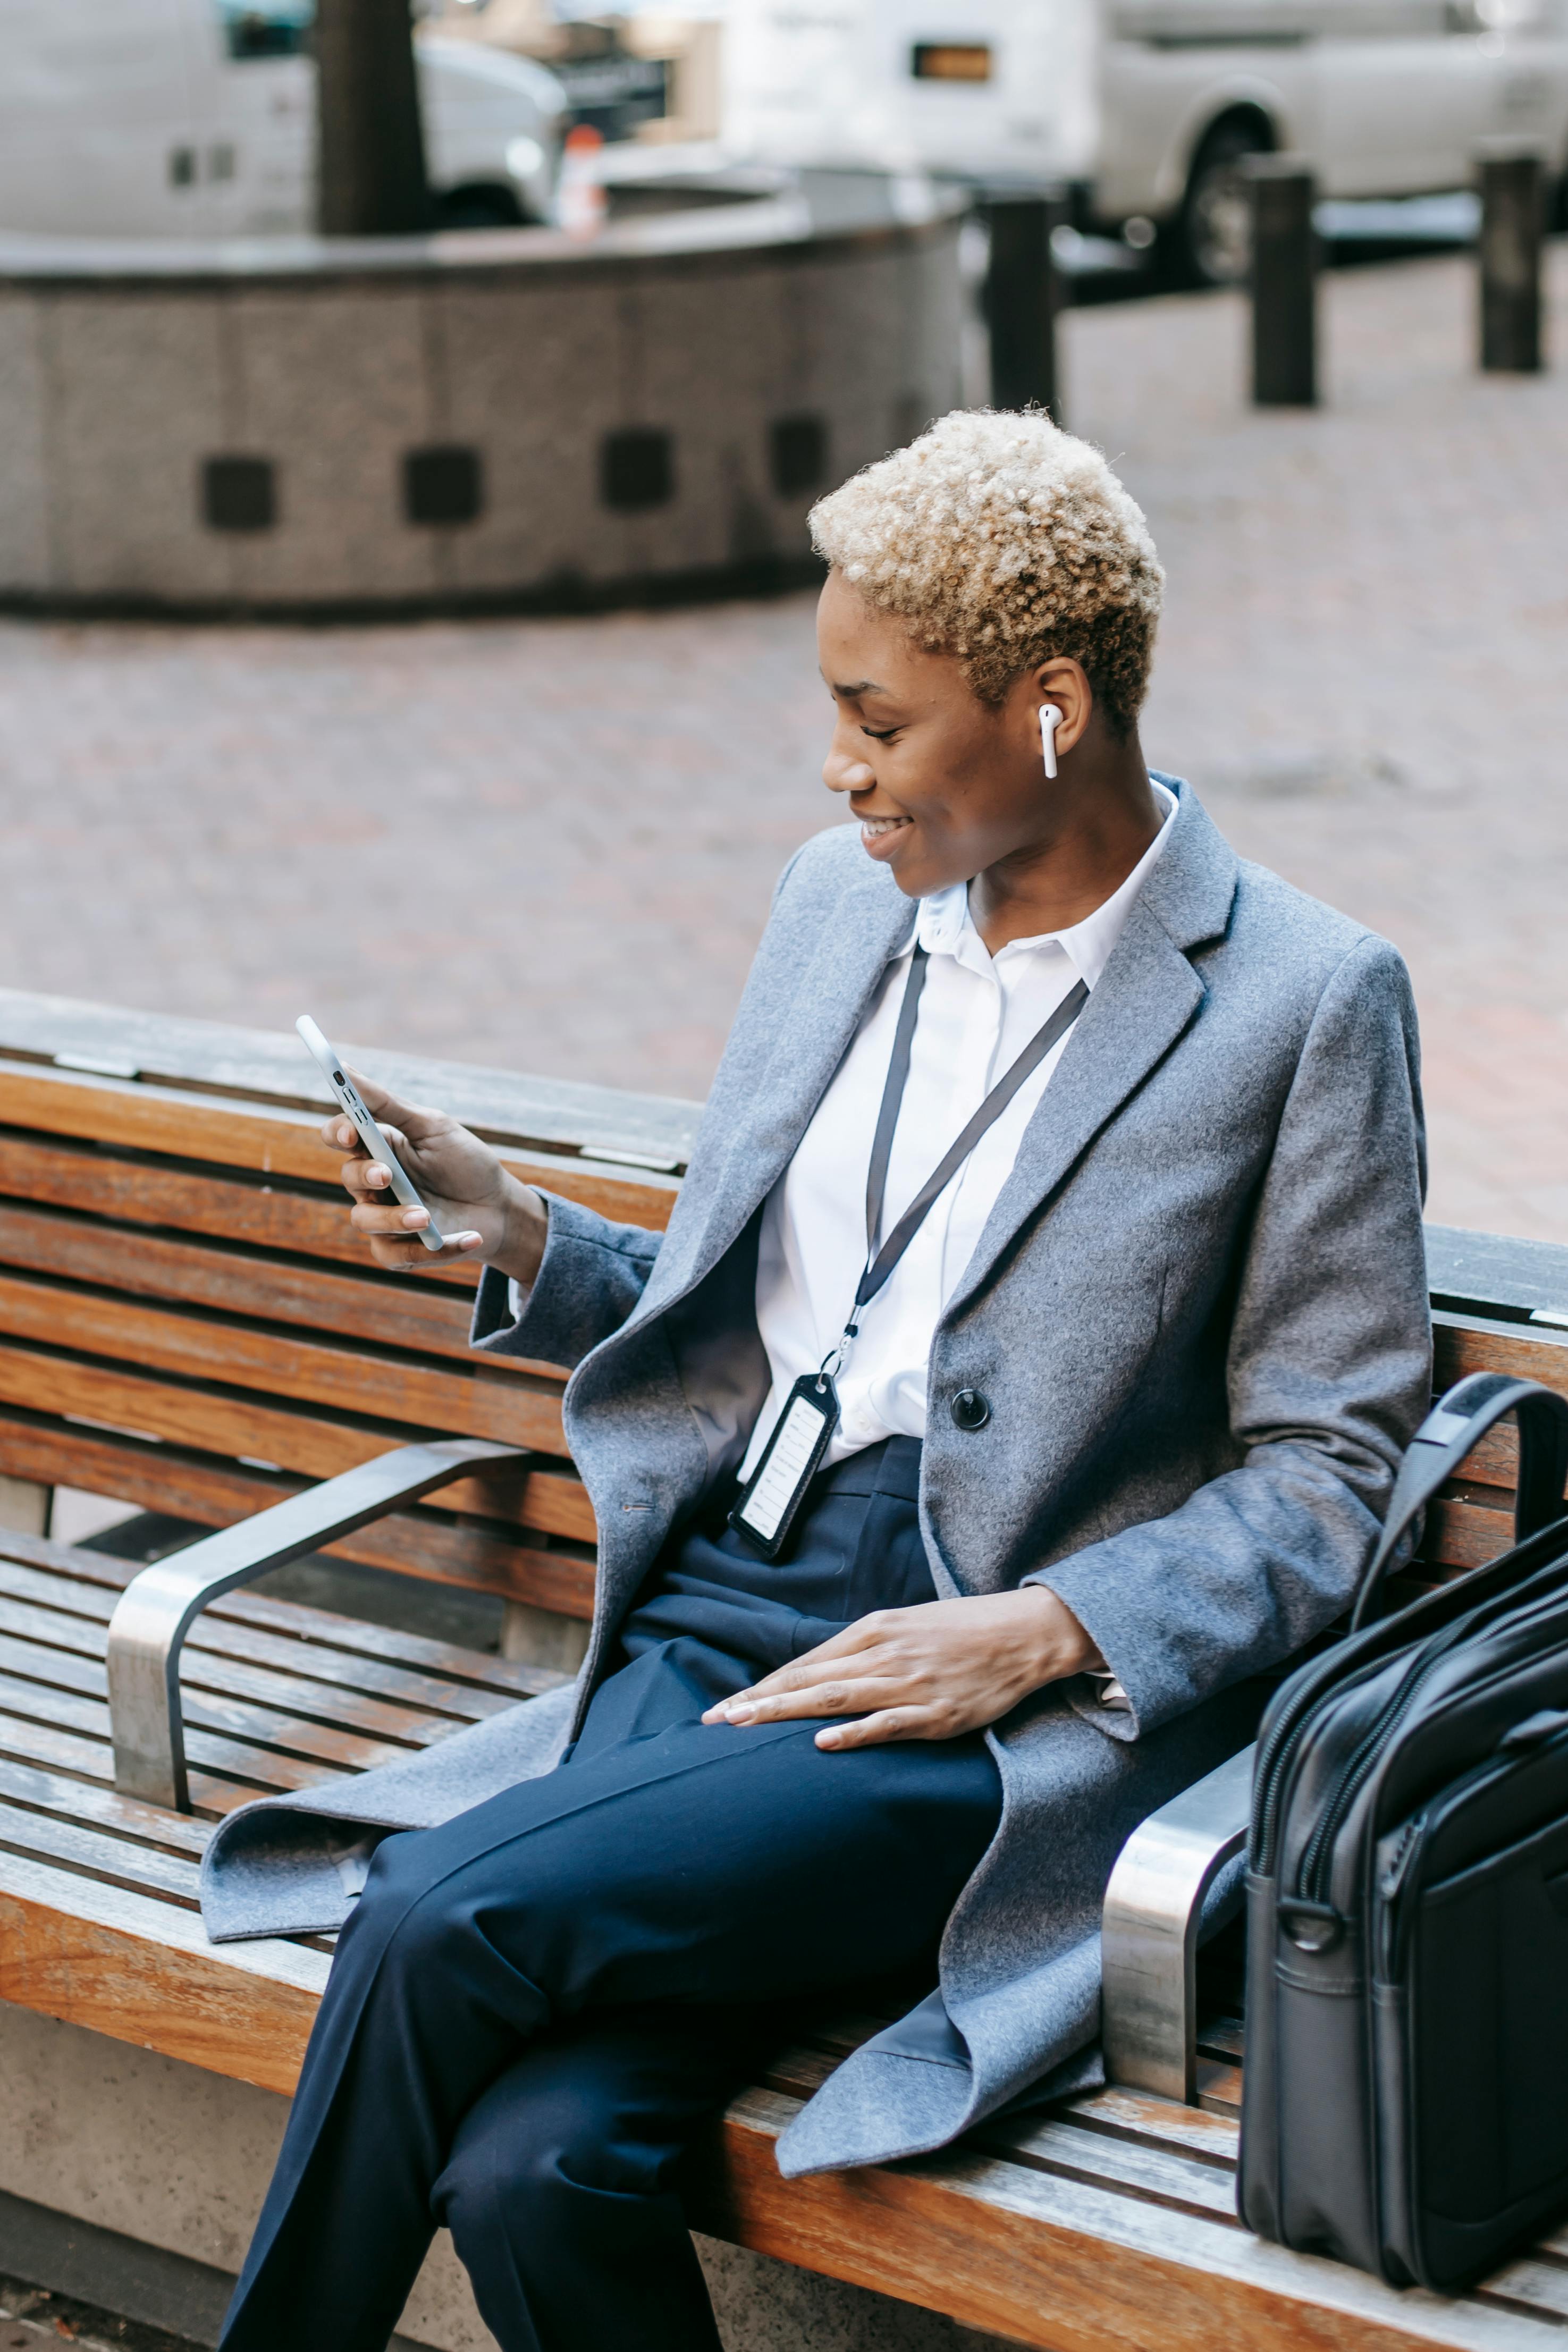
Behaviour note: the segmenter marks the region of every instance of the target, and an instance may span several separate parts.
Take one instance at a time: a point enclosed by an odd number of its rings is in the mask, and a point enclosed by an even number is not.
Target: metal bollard
[[[1319,251],[1313,215],[1316,190],[1312,169],[1304,158],[1289,153],[1244,157],[1243,169],[1249,186],[1252,245],[1252,398],[1255,405],[1317,405],[1317,283]]]
[[[1484,142],[1477,152],[1482,211],[1479,244],[1480,368],[1489,372],[1531,373],[1543,367],[1542,272],[1547,182],[1546,161],[1537,145],[1500,139]]]
[[[1059,425],[1062,421],[1056,354],[1056,317],[1060,305],[1060,281],[1052,247],[1053,230],[1068,222],[1068,205],[1064,195],[1035,193],[1015,194],[998,192],[979,206],[990,235],[990,257],[983,299],[990,345],[993,406],[1012,410],[1037,403]]]

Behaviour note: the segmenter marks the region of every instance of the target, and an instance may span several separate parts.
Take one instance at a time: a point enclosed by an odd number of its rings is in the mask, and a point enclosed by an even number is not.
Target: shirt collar
[[[1079,923],[1061,930],[1014,941],[1000,950],[997,961],[1047,949],[1060,950],[1090,990],[1097,983],[1121,933],[1137,896],[1170,836],[1179,803],[1168,788],[1152,777],[1150,785],[1163,814],[1160,831],[1117,890]],[[930,954],[947,953],[973,969],[988,971],[993,962],[972,920],[966,884],[960,883],[919,900],[913,939]]]

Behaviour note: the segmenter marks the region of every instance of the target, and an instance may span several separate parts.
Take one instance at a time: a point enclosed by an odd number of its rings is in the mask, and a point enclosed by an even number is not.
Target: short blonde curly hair
[[[995,705],[1020,673],[1055,656],[1079,659],[1115,734],[1128,736],[1145,697],[1164,577],[1143,515],[1096,448],[1063,432],[1039,412],[955,411],[939,420],[910,445],[868,467],[815,506],[808,520],[816,551],[873,604],[905,620],[922,647],[955,655],[979,698]]]

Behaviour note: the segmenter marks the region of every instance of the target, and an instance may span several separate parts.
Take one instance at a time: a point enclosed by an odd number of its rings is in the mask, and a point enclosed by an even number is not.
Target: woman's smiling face
[[[1058,755],[1068,753],[1083,733],[1093,701],[1078,663],[1059,660],[1019,677],[996,708],[979,701],[954,656],[921,650],[898,617],[879,611],[834,571],[824,585],[817,607],[820,668],[837,711],[823,775],[828,789],[847,794],[868,855],[889,866],[901,891],[915,898],[972,877],[1007,858],[1047,846],[1061,822],[1060,793],[1045,780],[1037,712],[1047,697],[1064,710],[1057,736]]]

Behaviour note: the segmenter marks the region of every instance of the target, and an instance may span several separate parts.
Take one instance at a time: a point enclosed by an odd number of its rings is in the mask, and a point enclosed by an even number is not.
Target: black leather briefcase
[[[1459,1382],[1424,1423],[1402,1465],[1386,1526],[1345,1640],[1302,1665],[1275,1694],[1259,1736],[1249,1852],[1247,1990],[1239,2204],[1252,2230],[1298,2250],[1335,2255],[1394,2283],[1451,2292],[1489,2270],[1568,2202],[1568,1524],[1562,1496],[1568,1458],[1568,1403],[1538,1385],[1488,1372]],[[1511,1412],[1521,1445],[1514,1549],[1379,1621],[1384,1571],[1420,1511],[1488,1428]]]

